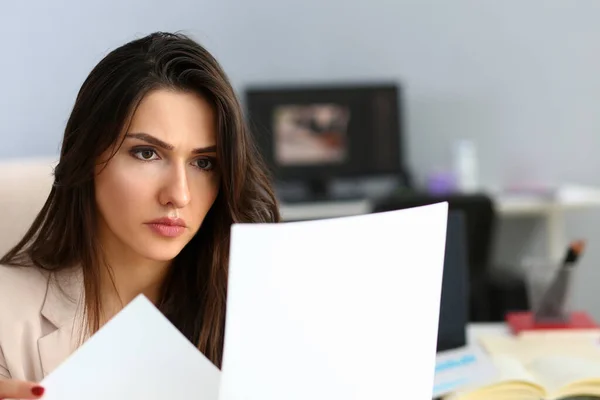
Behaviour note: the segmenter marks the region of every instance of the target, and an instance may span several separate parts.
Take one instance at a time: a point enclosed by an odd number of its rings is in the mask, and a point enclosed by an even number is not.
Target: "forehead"
[[[150,92],[143,97],[133,114],[128,128],[128,132],[143,133],[151,135],[176,146],[183,146],[202,147],[216,144],[215,114],[212,106],[205,98],[196,93],[163,89]]]

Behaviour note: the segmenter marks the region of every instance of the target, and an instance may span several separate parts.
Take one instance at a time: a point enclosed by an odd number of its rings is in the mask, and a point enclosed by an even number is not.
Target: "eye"
[[[143,161],[150,161],[155,160],[159,158],[155,150],[147,148],[139,148],[137,149],[133,149],[131,152],[132,155],[137,158]]]
[[[215,161],[209,158],[201,158],[195,161],[195,165],[202,170],[209,171],[213,169],[214,169]]]

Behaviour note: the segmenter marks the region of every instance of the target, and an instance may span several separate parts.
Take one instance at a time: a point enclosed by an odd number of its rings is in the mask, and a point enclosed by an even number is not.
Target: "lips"
[[[185,221],[179,218],[160,218],[146,223],[147,226],[156,234],[160,236],[170,238],[174,238],[179,236],[185,232],[186,226]]]

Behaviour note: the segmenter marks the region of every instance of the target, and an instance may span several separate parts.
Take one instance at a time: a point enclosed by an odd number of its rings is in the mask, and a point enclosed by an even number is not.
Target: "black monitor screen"
[[[365,176],[383,174],[397,174],[402,171],[400,128],[399,89],[395,84],[383,85],[322,87],[268,88],[251,88],[246,90],[246,103],[250,125],[262,153],[278,180],[308,179],[323,175],[329,177]]]

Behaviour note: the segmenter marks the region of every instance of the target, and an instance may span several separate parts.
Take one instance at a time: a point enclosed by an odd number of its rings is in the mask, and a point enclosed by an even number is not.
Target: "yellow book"
[[[497,371],[496,376],[488,382],[477,387],[467,388],[444,398],[448,400],[541,400],[555,400],[579,396],[600,396],[600,348],[597,341],[582,337],[578,338],[554,337],[553,336],[532,338],[488,337],[481,340],[481,345],[490,355]]]

